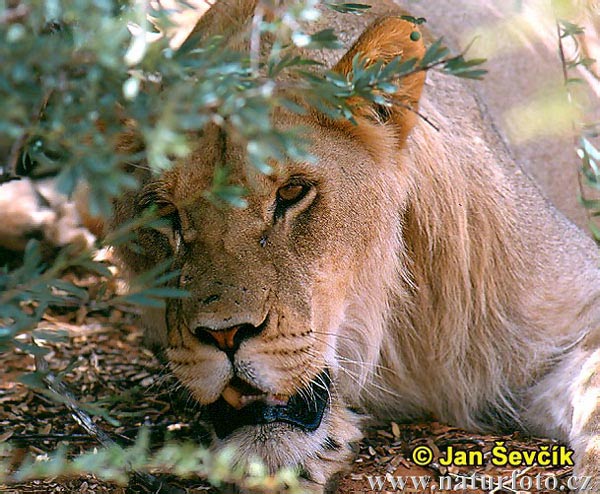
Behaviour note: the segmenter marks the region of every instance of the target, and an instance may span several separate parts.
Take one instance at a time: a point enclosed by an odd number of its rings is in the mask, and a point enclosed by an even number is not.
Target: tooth
[[[280,405],[285,406],[287,405],[290,397],[282,394],[276,394],[274,395],[268,395],[267,398],[267,404],[272,405]]]
[[[222,396],[224,400],[234,408],[239,410],[243,405],[242,394],[237,390],[231,386],[227,386],[223,391]]]
[[[243,407],[255,401],[261,400],[262,396],[263,395],[243,395],[240,400],[241,402],[241,406]]]

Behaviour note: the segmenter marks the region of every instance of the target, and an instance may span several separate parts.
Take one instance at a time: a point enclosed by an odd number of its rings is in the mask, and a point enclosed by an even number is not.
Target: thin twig
[[[572,105],[574,104],[571,92],[568,86],[569,79],[568,75],[567,62],[563,43],[561,30],[559,22],[557,20],[556,25],[558,41],[559,54],[563,76],[565,88],[567,92],[568,101]],[[581,168],[577,174],[578,185],[581,197],[585,202],[586,198],[585,189],[582,178],[583,173],[582,173]],[[575,123],[573,120],[572,124],[572,128],[574,135],[574,147],[576,150],[578,143]],[[590,210],[586,207],[584,210],[589,225],[593,220],[593,218]]]
[[[567,84],[568,79],[568,75],[566,57],[564,49],[564,46],[562,42],[562,35],[559,22],[556,22],[557,35],[558,39],[559,56],[560,58],[562,71],[565,84]]]
[[[36,355],[35,359],[36,371],[44,375],[43,381],[47,385],[48,389],[57,394],[61,397],[65,405],[70,411],[73,418],[85,431],[101,445],[106,448],[113,447],[121,447],[107,433],[96,425],[88,414],[79,407],[77,400],[68,387],[53,374],[49,371],[48,364],[41,355]],[[145,472],[132,471],[132,475],[135,481],[150,492],[157,494],[186,494],[183,490],[169,485],[152,475]]]
[[[408,110],[415,114],[434,129],[435,131],[439,132],[441,128],[435,124],[425,115],[418,110],[404,103],[398,101],[392,98],[393,103],[400,107]]]
[[[29,443],[38,443],[41,441],[47,441],[84,442],[89,442],[90,438],[89,434],[67,434],[56,433],[52,434],[19,434],[10,436],[10,441],[18,444]]]

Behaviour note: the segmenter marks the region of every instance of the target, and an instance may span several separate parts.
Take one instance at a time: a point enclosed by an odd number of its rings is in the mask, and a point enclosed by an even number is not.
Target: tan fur
[[[351,456],[350,443],[359,437],[360,418],[349,407],[377,417],[400,419],[432,414],[439,420],[476,430],[516,427],[568,441],[576,448],[581,473],[597,475],[600,469],[596,446],[600,440],[598,398],[596,349],[600,340],[600,279],[594,243],[554,209],[516,164],[485,117],[469,84],[431,73],[424,88],[422,75],[399,83],[396,103],[383,123],[368,104],[357,109],[358,126],[332,121],[319,115],[293,116],[281,109],[273,117],[280,127],[303,126],[309,130],[319,163],[277,163],[274,175],[263,176],[246,165],[243,145],[211,126],[197,140],[197,151],[157,179],[138,172],[144,183],[142,194],[131,193],[118,202],[115,226],[139,212],[142,195],[153,194],[156,201],[177,207],[181,224],[181,240],[167,232],[141,231],[139,242],[146,250],[145,256],[123,248],[121,257],[132,272],[141,271],[174,254],[181,273],[179,284],[193,296],[167,305],[167,330],[155,311],[146,318],[154,342],[164,345],[173,371],[201,404],[215,402],[235,373],[265,392],[289,395],[303,388],[326,367],[333,373],[330,405],[320,428],[310,434],[283,424],[242,428],[224,441],[215,440],[215,449],[234,444],[239,462],[254,454],[264,459],[272,471],[283,466],[299,466],[311,489],[320,490]],[[322,25],[341,23],[348,46],[370,25],[335,69],[347,73],[353,53],[362,53],[369,60],[424,53],[422,43],[409,40],[415,25],[388,15],[399,12],[389,2],[377,1],[365,17],[324,17]],[[222,208],[203,199],[216,163],[232,166],[232,181],[250,189],[247,209]],[[222,331],[241,324],[260,325],[265,320],[265,330],[242,343],[232,364],[223,351],[198,341],[192,333],[197,326]],[[316,184],[300,207],[273,221],[273,206],[278,189],[299,174]],[[420,111],[439,125],[439,132],[413,114],[418,101]],[[221,2],[216,6],[240,9],[249,2]],[[243,39],[243,19],[237,16],[236,43]],[[224,22],[213,9],[209,29]],[[333,66],[330,54],[323,60]]]

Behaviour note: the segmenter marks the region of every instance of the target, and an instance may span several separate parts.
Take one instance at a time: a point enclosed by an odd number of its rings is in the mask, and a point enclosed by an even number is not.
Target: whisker
[[[326,345],[332,349],[336,352],[336,358],[343,359],[356,365],[364,367],[368,367],[368,369],[376,368],[382,370],[390,372],[396,372],[391,368],[378,363],[368,364],[362,361],[354,361],[346,357],[340,356],[337,352],[337,348],[330,343],[326,341],[316,337],[313,339],[318,342]]]
[[[373,391],[369,390],[369,388],[364,386],[359,379],[357,374],[346,368],[341,367],[341,371],[343,372],[358,385],[361,387],[361,391],[365,391],[369,393],[369,396],[374,397]],[[392,396],[397,396],[397,393],[392,390],[387,388],[372,381],[369,382],[369,387],[372,387],[380,391]]]
[[[310,331],[312,335],[313,334],[325,336],[331,336],[336,338],[337,339],[345,339],[354,343],[358,345],[364,346],[365,345],[374,347],[374,345],[369,345],[368,342],[354,338],[349,335],[341,334],[337,334],[329,332]]]

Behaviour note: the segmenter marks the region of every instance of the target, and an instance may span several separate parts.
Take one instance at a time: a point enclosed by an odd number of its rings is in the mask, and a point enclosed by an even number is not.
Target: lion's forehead
[[[333,125],[324,125],[313,117],[293,122],[308,131],[312,140],[309,150],[313,158],[302,161],[269,161],[273,173],[265,174],[250,164],[245,143],[237,141],[221,129],[209,127],[192,141],[194,151],[156,179],[156,185],[165,200],[172,203],[179,209],[184,225],[189,225],[191,231],[203,231],[206,236],[210,230],[215,238],[226,236],[228,230],[234,232],[242,229],[253,237],[264,237],[264,230],[272,224],[278,189],[299,176],[316,188],[318,200],[312,214],[299,223],[292,235],[324,233],[337,238],[341,232],[332,235],[327,225],[332,223],[345,224],[356,222],[356,204],[364,204],[375,221],[379,216],[379,209],[387,199],[380,196],[390,178],[390,168],[395,167],[392,159],[383,161],[373,156],[361,138],[346,129]],[[247,205],[245,209],[234,208],[222,201],[218,193],[218,187],[238,187]]]

